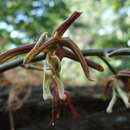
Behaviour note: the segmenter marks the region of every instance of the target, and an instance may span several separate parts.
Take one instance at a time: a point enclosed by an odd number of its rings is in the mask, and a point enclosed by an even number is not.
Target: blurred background
[[[74,24],[68,30],[65,35],[70,37],[81,49],[98,48],[111,48],[130,47],[130,0],[69,0],[28,0],[24,1],[20,0],[0,0],[0,51],[1,53],[5,51],[23,44],[30,44],[38,39],[42,32],[49,32],[49,37],[54,29],[73,12],[77,10],[78,11],[82,12],[82,14]],[[105,69],[105,71],[100,73],[94,70],[91,70],[92,76],[95,80],[94,82],[90,83],[86,78],[79,63],[70,60],[65,58],[62,62],[62,70],[61,75],[65,83],[69,85],[76,85],[81,86],[79,85],[97,84],[100,79],[101,83],[107,76],[111,74],[110,70],[106,66],[99,57],[87,57],[93,60],[102,65]],[[5,72],[6,77],[10,80],[13,74],[20,74],[20,76],[26,79],[27,75],[34,76],[30,78],[33,79],[35,83],[42,83],[42,72],[35,72],[26,70],[19,68],[16,69]],[[112,64],[115,69],[119,71],[119,70],[129,68],[130,63],[129,62],[129,56],[120,57],[106,58]],[[43,62],[38,62],[37,65],[41,66]],[[9,78],[9,72],[11,76]]]

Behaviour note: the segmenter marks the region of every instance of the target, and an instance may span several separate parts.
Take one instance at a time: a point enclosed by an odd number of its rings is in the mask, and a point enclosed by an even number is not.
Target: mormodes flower
[[[117,98],[121,98],[127,108],[130,108],[129,97],[128,93],[130,89],[129,82],[130,74],[130,70],[123,70],[125,71],[120,71],[117,75],[113,76],[107,81],[106,88],[106,94],[107,92],[109,87],[112,86],[112,97],[110,102],[106,110],[109,114],[110,113],[112,112],[112,109],[117,100]]]

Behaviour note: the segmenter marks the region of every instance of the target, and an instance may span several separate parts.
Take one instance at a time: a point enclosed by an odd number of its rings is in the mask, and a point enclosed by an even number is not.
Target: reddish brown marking
[[[65,104],[70,110],[72,114],[72,118],[78,123],[80,123],[80,118],[78,113],[74,107],[72,103],[71,94],[69,92],[65,91],[64,94],[66,95],[66,99],[65,100],[61,100],[59,97],[58,91],[57,90],[53,90],[52,92],[53,98],[53,104],[54,102],[52,110],[52,115],[51,124],[56,122],[57,119],[58,121],[60,114],[60,109],[59,108],[61,104]]]

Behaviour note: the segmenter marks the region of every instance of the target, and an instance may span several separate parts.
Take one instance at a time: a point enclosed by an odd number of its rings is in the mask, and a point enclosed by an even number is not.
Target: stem
[[[104,62],[107,60],[103,60],[105,59],[101,56],[105,56],[105,52],[108,52],[109,53],[113,51],[119,49],[117,48],[105,48],[101,49],[90,49],[82,50],[83,55],[86,56],[99,56]],[[0,72],[3,72],[16,67],[23,64],[23,58],[19,58],[19,59],[6,63],[0,65]],[[31,61],[34,62],[42,60],[46,57],[44,56],[46,55],[42,54],[40,55],[35,58],[33,58],[35,59]],[[125,56],[130,55],[130,51],[129,53],[125,54],[127,53],[122,53],[114,54],[114,56],[121,56],[119,55]],[[116,71],[115,70],[111,72],[115,73],[113,74],[116,74]],[[35,46],[33,45],[29,45],[30,48],[31,48],[30,46]],[[109,63],[108,64],[111,66]],[[129,47],[128,49],[130,49]]]
[[[117,73],[113,66],[104,58],[105,57],[100,56],[99,56],[101,60],[102,58],[102,62],[103,60],[104,62],[115,76]]]
[[[129,55],[130,49],[130,48],[120,48],[116,50],[115,50],[108,54],[109,57],[119,54],[123,54],[121,53],[126,54],[128,53]]]
[[[5,63],[1,65],[0,66],[0,72],[3,72],[16,67],[23,64],[23,59],[25,58],[19,58],[19,59],[6,63]],[[40,61],[44,59],[45,59],[45,54],[42,54],[40,55],[35,58],[33,58],[35,59],[31,61],[33,62]]]

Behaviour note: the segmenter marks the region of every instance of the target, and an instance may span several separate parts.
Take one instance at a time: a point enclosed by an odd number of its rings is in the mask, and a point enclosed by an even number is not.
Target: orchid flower
[[[123,71],[120,72],[116,75],[111,77],[107,82],[106,86],[106,90],[108,90],[108,87],[112,86],[112,97],[110,102],[106,110],[108,113],[111,113],[114,105],[116,103],[117,99],[117,98],[121,98],[124,103],[126,107],[126,108],[130,108],[129,98],[128,91],[129,90],[130,90],[128,82],[128,78],[130,78],[130,71],[128,70]]]
[[[51,38],[49,38],[47,37],[47,33],[43,33],[35,44],[25,45],[23,47],[19,47],[15,49],[9,51],[0,55],[0,63],[4,63],[7,60],[19,54],[25,53],[29,52],[24,59],[23,63],[24,65],[28,63],[33,59],[40,53],[47,53],[46,64],[45,62],[44,69],[44,79],[46,86],[49,86],[50,83],[49,83],[52,78],[54,82],[55,81],[56,84],[59,92],[60,98],[62,98],[64,97],[63,92],[64,94],[63,84],[60,78],[60,68],[58,72],[54,73],[57,69],[55,65],[54,65],[56,61],[59,65],[61,60],[65,57],[71,58],[75,60],[80,62],[86,76],[89,80],[92,80],[90,76],[88,65],[98,70],[99,71],[103,71],[103,67],[97,64],[96,63],[86,59],[84,57],[77,45],[69,38],[62,38],[62,37],[64,33],[68,28],[68,27],[82,14],[78,12],[74,12],[69,18],[64,21],[61,25],[57,27],[53,33]],[[47,87],[46,92],[49,96],[47,97],[52,97],[49,91],[49,87]],[[50,58],[53,62],[48,63]],[[69,50],[63,47],[66,47],[70,49],[71,50]],[[46,74],[51,73],[50,76]],[[45,100],[47,96],[48,95],[45,96]],[[49,70],[47,69],[45,68],[49,68]],[[61,94],[60,96],[60,92],[61,90]],[[46,93],[42,94],[45,95],[45,94]],[[63,87],[58,87],[61,86]]]
[[[52,98],[51,92],[50,91],[50,87],[51,81],[52,79],[55,83],[57,87],[59,94],[60,98],[63,99],[64,97],[64,86],[62,81],[60,77],[60,68],[56,68],[59,66],[60,66],[60,60],[61,60],[65,57],[67,57],[75,60],[80,62],[83,69],[87,78],[90,80],[92,80],[90,76],[88,65],[98,70],[99,71],[103,71],[103,67],[97,64],[96,63],[84,58],[84,57],[77,45],[69,38],[62,38],[62,37],[64,33],[68,28],[81,14],[82,13],[76,12],[75,12],[59,26],[55,30],[53,33],[51,38],[49,38],[47,37],[47,33],[43,33],[35,44],[25,45],[22,47],[17,48],[0,55],[0,63],[2,63],[14,56],[16,56],[16,55],[29,52],[24,59],[23,63],[24,65],[28,63],[32,60],[40,53],[47,53],[47,56],[45,60],[44,69],[43,67],[44,73],[43,71],[44,75],[43,90],[44,90],[43,95],[44,99]],[[66,47],[70,49],[71,50],[69,50],[63,47]]]
[[[29,53],[25,56],[23,63],[23,65],[25,65],[31,62],[38,54],[42,53],[46,53],[46,57],[44,62],[43,63],[43,69],[35,68],[35,70],[42,70],[43,72],[43,96],[44,100],[49,99],[53,99],[54,103],[54,105],[65,104],[68,106],[72,113],[72,118],[78,122],[79,122],[79,117],[71,102],[71,97],[69,93],[64,90],[64,86],[63,81],[62,81],[60,76],[61,66],[61,60],[65,57],[67,57],[76,61],[80,62],[81,65],[86,76],[89,80],[93,80],[92,79],[90,75],[89,66],[101,72],[104,70],[102,66],[92,61],[85,58],[79,48],[70,38],[66,37],[62,37],[65,32],[69,27],[81,14],[80,12],[75,12],[59,26],[55,29],[50,38],[49,39],[46,32],[41,35],[37,42],[29,45],[25,45],[11,50],[4,53],[0,55],[0,64],[1,64],[5,62],[11,58],[17,55],[25,53]],[[55,85],[55,91],[51,92],[50,86],[51,88],[51,86],[52,81]],[[58,114],[54,112],[54,119],[53,121],[58,118]]]
[[[61,46],[56,43],[59,43],[65,45],[72,49],[82,62],[81,62],[85,72],[86,76],[89,77],[89,70],[85,60],[82,54],[79,49],[73,42],[71,46],[71,42],[67,42],[63,44],[63,43],[59,41],[61,38],[63,34],[70,25],[80,14],[81,13],[75,12],[75,15],[70,16],[70,21],[69,19],[65,22],[57,29],[56,30],[53,35],[51,39],[47,40],[46,41],[47,35],[45,34],[41,35],[41,36],[34,47],[27,55],[24,60],[23,64],[27,64],[28,63],[37,55],[41,52],[45,52],[47,53],[46,62],[44,70],[44,74],[43,89],[43,99],[52,98],[50,91],[49,85],[50,87],[50,81],[52,77],[56,84],[57,90],[58,88],[59,96],[61,99],[65,99],[64,94],[64,86],[61,79],[60,78],[59,74],[60,70],[60,61],[58,57],[58,56],[55,55],[55,51],[57,47],[59,47]]]
[[[73,53],[74,51],[74,53],[78,58],[81,64],[86,76],[89,80],[91,80],[90,75],[89,69],[84,57],[77,45],[71,40],[68,38],[62,38],[62,36],[67,29],[76,19],[77,18],[79,17],[81,13],[77,12],[74,12],[66,21],[57,28],[50,39],[40,41],[40,43],[43,43],[40,47],[36,49],[35,53],[32,52],[31,55],[31,57],[27,58],[25,58],[24,63],[25,64],[29,63],[32,59],[36,57],[40,52],[45,52],[47,53],[52,50],[57,50],[55,49],[59,47],[63,48],[61,47],[66,47],[72,50]],[[40,39],[44,39],[44,36],[41,36]],[[39,44],[39,39],[38,41],[36,44],[40,45]]]

